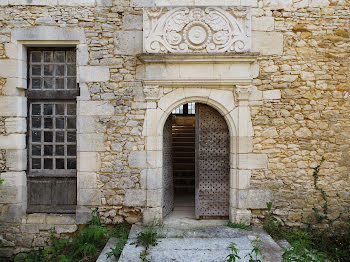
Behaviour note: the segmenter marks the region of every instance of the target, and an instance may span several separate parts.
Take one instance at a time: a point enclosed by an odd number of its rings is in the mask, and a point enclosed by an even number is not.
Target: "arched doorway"
[[[207,105],[199,103],[188,103],[174,109],[166,121],[163,130],[163,194],[162,209],[163,217],[167,216],[173,210],[181,215],[192,216],[198,219],[203,218],[226,218],[229,216],[230,174],[230,133],[226,122],[223,116],[215,109]]]

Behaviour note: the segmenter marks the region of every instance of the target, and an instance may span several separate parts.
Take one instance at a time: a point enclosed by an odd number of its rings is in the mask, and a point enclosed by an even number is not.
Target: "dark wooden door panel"
[[[163,217],[167,216],[174,208],[174,193],[173,170],[172,147],[172,119],[170,115],[167,120],[164,126],[163,137],[163,204]]]
[[[53,178],[49,179],[35,178],[30,178],[28,181],[28,212],[49,213],[70,213],[75,212],[76,202],[77,197],[76,186],[76,178],[69,178],[59,179]]]
[[[34,180],[30,179],[28,182],[28,201],[30,206],[41,205],[46,205],[44,206],[51,205],[52,203],[52,180],[44,180],[42,179],[38,180]]]
[[[53,189],[53,199],[54,199],[56,203],[55,203],[58,207],[63,206],[75,205],[77,197],[76,199],[77,194],[76,189],[76,179],[60,179],[55,182]]]
[[[215,109],[203,104],[196,104],[196,218],[217,217],[227,217],[229,214],[229,184],[230,162],[230,138],[227,124],[225,120]]]

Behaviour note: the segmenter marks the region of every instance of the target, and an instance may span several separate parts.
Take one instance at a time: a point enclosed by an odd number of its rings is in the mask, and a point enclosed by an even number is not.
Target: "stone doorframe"
[[[187,56],[185,61],[175,55],[165,55],[161,57],[153,55],[143,55],[139,57],[143,64],[138,75],[143,82],[143,89],[147,106],[143,132],[146,142],[147,168],[145,177],[147,206],[144,212],[144,222],[148,222],[154,218],[162,219],[162,181],[163,163],[162,159],[163,141],[163,127],[168,117],[176,107],[189,102],[203,103],[215,108],[226,120],[230,134],[230,221],[249,224],[251,219],[251,209],[265,208],[266,204],[270,197],[269,191],[258,189],[250,189],[251,170],[267,168],[267,155],[253,153],[253,137],[254,133],[249,105],[249,97],[254,88],[251,84],[254,74],[255,55],[244,56],[240,55],[231,55],[229,60],[227,54],[225,56],[215,57],[208,55],[204,56]],[[199,80],[205,71],[214,66],[212,74],[206,79]],[[239,70],[242,74],[223,74],[226,68],[229,72],[231,67]],[[178,74],[171,72],[175,70],[179,72],[185,70],[191,70],[192,74]]]

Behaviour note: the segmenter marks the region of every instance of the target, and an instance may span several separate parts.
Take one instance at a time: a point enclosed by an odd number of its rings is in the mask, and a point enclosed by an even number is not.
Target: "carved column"
[[[234,183],[230,183],[235,187],[231,189],[231,213],[230,211],[231,220],[238,223],[250,224],[251,216],[251,211],[249,210],[248,193],[250,182],[251,171],[245,165],[241,165],[247,160],[249,155],[252,151],[252,146],[253,130],[249,105],[249,98],[253,88],[249,85],[244,86],[236,86],[235,90],[238,103],[238,145],[236,157],[237,164],[237,168],[235,173],[232,178]]]
[[[143,172],[145,182],[146,198],[146,208],[143,213],[143,222],[147,223],[151,221],[155,218],[158,219],[162,219],[162,193],[161,184],[162,186],[161,177],[162,167],[158,166],[158,160],[161,156],[161,152],[159,148],[156,130],[157,130],[158,123],[156,103],[159,99],[160,89],[158,85],[147,85],[143,87],[144,96],[147,103],[147,106],[145,122],[146,130],[143,135],[146,135],[146,154],[147,168]]]

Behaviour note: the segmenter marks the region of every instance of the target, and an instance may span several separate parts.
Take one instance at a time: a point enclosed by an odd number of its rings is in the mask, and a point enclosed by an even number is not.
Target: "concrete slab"
[[[225,259],[230,252],[228,248],[231,242],[236,243],[241,259],[237,261],[249,261],[246,255],[252,250],[253,246],[251,241],[255,239],[258,235],[263,243],[261,247],[264,257],[263,262],[276,262],[281,261],[282,251],[279,245],[265,232],[260,228],[255,228],[251,231],[230,228],[226,226],[220,225],[203,226],[202,221],[192,228],[188,225],[182,228],[178,223],[175,227],[167,225],[164,225],[157,230],[159,236],[158,241],[158,245],[148,249],[149,257],[155,262],[166,262],[170,261],[189,262],[208,262],[225,261]],[[143,230],[142,226],[134,225],[131,229],[128,242],[124,249],[119,262],[141,262],[139,255],[145,248],[139,247],[132,243],[136,241],[137,234]]]

